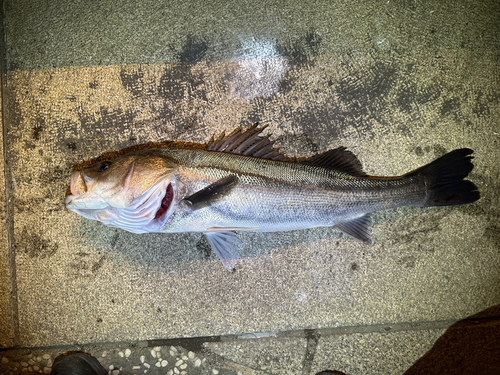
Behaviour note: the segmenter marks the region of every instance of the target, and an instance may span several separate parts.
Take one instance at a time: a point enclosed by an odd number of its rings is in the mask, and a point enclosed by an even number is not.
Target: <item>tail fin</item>
[[[437,206],[458,205],[472,203],[480,198],[480,194],[476,185],[470,181],[463,179],[473,170],[473,165],[471,161],[473,158],[471,149],[464,148],[452,151],[436,160],[408,174],[408,176],[422,175],[426,177],[426,183],[428,191],[427,201],[421,207]]]

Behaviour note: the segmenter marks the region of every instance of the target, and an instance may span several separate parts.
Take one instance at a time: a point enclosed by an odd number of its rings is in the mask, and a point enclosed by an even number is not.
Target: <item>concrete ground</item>
[[[69,349],[92,352],[112,374],[313,374],[326,369],[352,374],[496,373],[498,369],[500,325],[500,141],[500,5],[495,1],[440,3],[432,1],[299,2],[204,2],[112,1],[88,2],[3,1],[2,71],[3,159],[0,251],[0,373],[48,373],[56,355]],[[375,214],[373,222],[373,245],[363,245],[331,229],[261,234],[242,233],[242,258],[232,274],[225,270],[199,234],[136,235],[86,220],[66,210],[63,202],[73,164],[125,147],[164,139],[205,143],[212,135],[257,122],[270,125],[266,130],[286,154],[299,158],[344,145],[358,156],[368,174],[387,176],[406,173],[458,147],[473,148],[475,167],[469,178],[480,188],[481,200],[467,206],[425,209],[403,208]]]

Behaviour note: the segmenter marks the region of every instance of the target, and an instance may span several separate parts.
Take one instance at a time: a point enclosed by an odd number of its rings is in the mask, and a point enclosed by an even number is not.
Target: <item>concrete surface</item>
[[[5,352],[5,367],[15,374],[24,366],[9,366],[23,356],[41,357],[37,372],[43,372],[58,350],[81,348],[98,351],[108,344],[117,356],[127,342],[149,351],[153,347],[186,349],[209,362],[190,370],[260,373],[313,373],[330,367],[350,374],[402,373],[427,351],[450,324],[500,303],[500,216],[499,181],[500,57],[499,6],[494,1],[439,4],[432,2],[343,2],[287,3],[247,2],[243,5],[223,2],[150,2],[138,8],[134,2],[52,2],[43,8],[28,0],[4,2],[6,33],[3,96],[6,174],[7,211],[2,238],[2,276],[0,345],[5,348],[22,347],[21,352]],[[395,175],[408,172],[455,148],[468,147],[475,150],[475,168],[469,177],[480,187],[481,201],[462,207],[427,209],[402,208],[374,215],[373,245],[367,247],[328,229],[269,234],[242,233],[243,254],[234,273],[227,273],[199,235],[135,235],[86,220],[67,211],[62,203],[72,165],[112,150],[161,139],[206,143],[212,135],[257,121],[264,123],[287,155],[306,156],[344,145],[356,154],[370,175]],[[195,350],[160,340],[195,338]],[[250,344],[239,335],[267,332],[265,339]],[[362,328],[377,327],[401,327],[395,333]],[[231,337],[231,344],[209,343],[221,337]],[[124,373],[137,371],[130,362]],[[411,325],[423,325],[425,329],[414,331]]]

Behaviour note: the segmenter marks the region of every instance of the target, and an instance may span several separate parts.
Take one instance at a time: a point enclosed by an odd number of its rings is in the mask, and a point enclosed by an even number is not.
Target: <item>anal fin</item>
[[[365,243],[371,243],[370,233],[371,217],[369,213],[356,219],[346,222],[335,225],[334,227],[339,229],[343,232]]]
[[[204,232],[205,236],[212,249],[217,255],[221,261],[223,265],[229,272],[233,271],[237,261],[239,257],[239,251],[238,246],[242,243],[236,235],[235,233],[227,231],[219,231],[217,232]]]

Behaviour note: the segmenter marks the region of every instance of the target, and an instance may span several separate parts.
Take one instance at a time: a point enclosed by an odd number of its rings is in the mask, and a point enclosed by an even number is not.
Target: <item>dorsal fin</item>
[[[269,141],[269,135],[264,137],[259,135],[268,125],[258,128],[258,122],[244,130],[240,127],[231,134],[226,137],[224,131],[215,141],[213,137],[206,150],[224,152],[240,155],[257,157],[265,159],[285,161],[290,159],[280,152],[278,148],[273,147],[274,141]]]
[[[332,169],[338,170],[358,177],[363,177],[367,175],[362,170],[362,165],[355,155],[344,147],[339,147],[314,156],[310,158],[300,161],[300,163]]]

